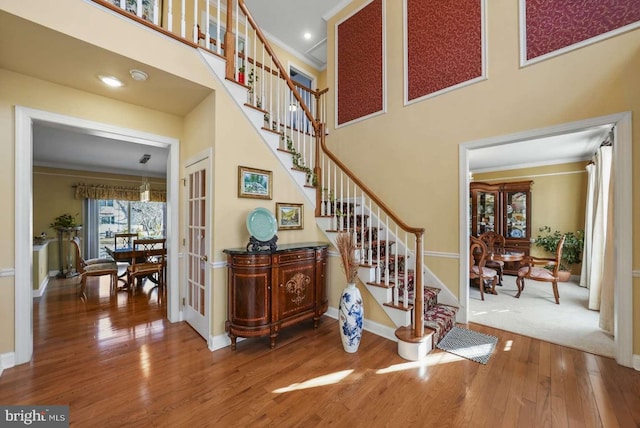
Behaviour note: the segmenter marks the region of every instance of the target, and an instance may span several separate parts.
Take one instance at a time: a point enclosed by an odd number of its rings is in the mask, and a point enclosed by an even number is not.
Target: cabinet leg
[[[273,349],[275,348],[276,343],[276,339],[277,335],[271,335],[270,338],[270,348]]]
[[[231,350],[235,351],[236,349],[236,341],[237,337],[235,335],[229,334],[229,335],[231,342]]]
[[[314,317],[313,320],[313,325],[314,329],[318,328],[319,324],[319,318]]]

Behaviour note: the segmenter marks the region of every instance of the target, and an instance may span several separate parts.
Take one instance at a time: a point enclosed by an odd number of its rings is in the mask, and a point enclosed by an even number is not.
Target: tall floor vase
[[[339,325],[342,343],[344,350],[348,353],[353,353],[357,351],[359,347],[362,335],[363,326],[364,308],[362,302],[362,298],[359,289],[351,282],[342,292],[339,305]]]

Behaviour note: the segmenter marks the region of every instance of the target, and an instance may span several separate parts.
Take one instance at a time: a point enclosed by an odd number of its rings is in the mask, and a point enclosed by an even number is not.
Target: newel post
[[[424,247],[423,238],[423,232],[416,233],[416,255],[415,278],[415,284],[414,291],[415,289],[414,306],[414,331],[413,333],[414,337],[419,338],[424,336],[424,302],[423,273],[423,245]]]
[[[235,48],[235,36],[232,31],[233,27],[233,0],[227,0],[226,30],[224,37],[224,47],[226,62],[225,77],[228,79],[235,80],[235,72],[236,68],[235,59],[236,55]]]

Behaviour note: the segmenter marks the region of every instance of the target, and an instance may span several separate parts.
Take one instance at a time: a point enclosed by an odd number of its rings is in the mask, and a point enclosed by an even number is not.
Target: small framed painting
[[[303,204],[283,203],[276,203],[276,215],[278,230],[286,230],[303,229],[304,213],[304,208]]]
[[[244,166],[238,166],[238,197],[249,198],[272,199],[272,172],[270,171],[246,167]]]

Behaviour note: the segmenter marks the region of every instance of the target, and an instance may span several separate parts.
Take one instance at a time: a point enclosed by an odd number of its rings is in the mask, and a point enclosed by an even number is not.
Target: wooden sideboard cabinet
[[[519,181],[521,182],[488,183],[476,182],[470,183],[470,211],[471,227],[470,234],[476,237],[486,232],[493,231],[505,237],[505,248],[523,252],[528,256],[531,244],[531,188],[534,181]],[[520,266],[520,262],[505,262],[504,273],[516,275]]]
[[[303,243],[297,244],[279,245],[275,251],[250,252],[243,248],[223,250],[227,255],[228,277],[228,316],[225,327],[231,341],[231,349],[236,350],[236,337],[255,337],[269,335],[271,348],[275,348],[276,338],[281,328],[311,319],[315,329],[320,318],[328,309],[326,285],[327,243]]]

